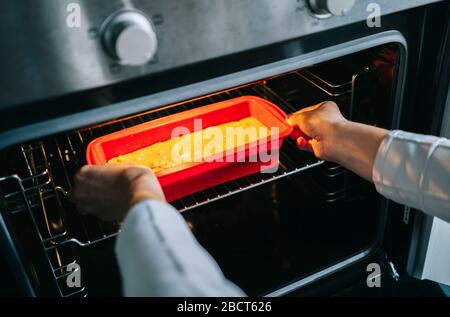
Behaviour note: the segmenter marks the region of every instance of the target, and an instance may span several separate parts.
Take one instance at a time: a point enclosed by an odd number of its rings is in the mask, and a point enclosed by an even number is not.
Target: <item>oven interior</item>
[[[12,146],[0,152],[0,170],[1,210],[37,295],[64,296],[90,296],[121,295],[120,278],[113,250],[115,237],[120,231],[119,224],[103,222],[89,216],[80,216],[66,195],[71,188],[72,177],[79,167],[85,164],[85,150],[88,143],[95,138],[118,130],[181,111],[244,95],[255,95],[271,100],[288,114],[325,100],[336,101],[347,118],[388,128],[392,127],[397,109],[395,98],[401,49],[397,44],[386,44],[305,68],[172,105],[167,105],[125,118],[120,118],[94,126],[85,127]],[[318,160],[313,154],[297,150],[292,140],[286,140],[281,150],[279,170],[273,174],[255,174],[228,182],[178,200],[172,203],[183,215],[196,237],[218,262],[226,276],[240,286],[250,295],[264,295],[285,285],[299,280],[361,252],[375,247],[383,233],[384,215],[382,200],[372,185],[336,164]],[[70,289],[66,284],[69,264],[75,262],[81,266],[82,287]]]

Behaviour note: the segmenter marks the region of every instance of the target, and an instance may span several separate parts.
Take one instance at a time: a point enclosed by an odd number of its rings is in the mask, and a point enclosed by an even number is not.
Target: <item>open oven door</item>
[[[287,114],[324,100],[336,100],[345,115],[354,120],[391,129],[397,128],[424,133],[435,133],[425,113],[439,113],[442,105],[436,102],[431,111],[425,101],[437,91],[426,80],[434,76],[438,61],[431,58],[441,44],[434,35],[441,34],[440,13],[445,4],[434,7],[406,11],[383,18],[383,30],[368,30],[364,23],[347,26],[329,31],[325,42],[322,33],[249,51],[225,60],[212,60],[175,74],[194,76],[194,69],[209,75],[222,63],[226,73],[183,85],[149,94],[149,85],[179,80],[174,73],[134,81],[111,87],[38,104],[42,107],[67,101],[74,105],[71,114],[5,131],[0,134],[0,184],[2,221],[0,229],[7,233],[0,236],[11,256],[10,268],[18,269],[16,281],[25,277],[27,292],[47,296],[120,295],[120,281],[113,250],[119,225],[80,215],[64,194],[71,188],[72,175],[85,163],[85,150],[90,141],[101,136],[178,112],[245,95],[262,97],[279,105]],[[367,294],[401,295],[402,283],[408,283],[408,246],[413,240],[413,216],[420,215],[388,201],[377,194],[373,186],[336,164],[320,161],[310,153],[297,151],[293,140],[286,140],[280,155],[280,170],[272,175],[256,174],[228,182],[172,202],[183,215],[199,241],[215,258],[228,278],[243,288],[249,295],[284,296]],[[65,283],[67,265],[74,262],[79,263],[85,273],[81,289],[69,289]],[[124,89],[128,93],[142,88],[147,94],[123,98]],[[435,294],[435,284],[428,289],[422,288],[426,295]],[[86,110],[86,99],[98,106]],[[99,95],[109,101],[105,107],[99,100]]]

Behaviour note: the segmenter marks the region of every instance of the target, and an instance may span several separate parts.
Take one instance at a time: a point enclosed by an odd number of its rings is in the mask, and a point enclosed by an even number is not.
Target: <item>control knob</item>
[[[343,16],[349,13],[355,4],[356,0],[308,0],[309,6],[313,13],[317,16],[321,18],[326,18],[332,16]]]
[[[109,55],[118,61],[121,65],[139,66],[143,65],[150,61],[155,55],[157,48],[157,39],[154,27],[150,19],[140,12],[132,10],[123,10],[115,13],[108,18],[103,25],[101,33],[103,45]]]

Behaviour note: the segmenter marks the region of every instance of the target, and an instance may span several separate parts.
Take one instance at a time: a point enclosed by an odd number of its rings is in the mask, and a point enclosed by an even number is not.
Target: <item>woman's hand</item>
[[[81,168],[74,178],[74,187],[70,195],[71,200],[76,203],[78,211],[83,214],[90,214],[96,216],[105,221],[123,221],[129,210],[135,204],[146,199],[152,199],[165,202],[166,200],[160,185],[155,175],[149,168],[142,166],[110,165],[86,165]]]
[[[334,102],[327,101],[317,105],[303,109],[288,118],[288,123],[299,128],[300,132],[295,135],[299,149],[312,150],[317,157],[324,160],[336,162],[351,170],[367,180],[372,181],[372,172],[373,166],[378,149],[382,141],[386,136],[388,132],[387,130],[372,126],[349,121],[343,117],[338,107]]]
[[[318,158],[329,161],[338,161],[336,146],[339,146],[339,130],[348,122],[341,113],[337,105],[334,102],[328,101],[317,105],[305,108],[295,113],[288,118],[288,123],[299,128],[300,133],[295,135],[298,147],[304,150],[312,150]]]

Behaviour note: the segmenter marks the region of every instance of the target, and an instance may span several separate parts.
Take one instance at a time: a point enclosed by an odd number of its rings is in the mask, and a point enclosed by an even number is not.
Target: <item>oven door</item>
[[[382,29],[370,29],[358,23],[308,37],[285,42],[139,80],[31,105],[45,109],[65,101],[73,107],[72,115],[26,126],[1,133],[1,206],[4,222],[2,240],[12,255],[8,260],[28,294],[67,296],[120,294],[120,280],[113,252],[114,238],[118,233],[118,225],[79,215],[66,196],[73,175],[84,163],[84,153],[88,142],[96,137],[163,116],[242,95],[255,95],[270,100],[289,113],[327,99],[336,100],[345,115],[353,120],[382,126],[390,129],[399,128],[433,134],[432,123],[442,105],[418,102],[431,96],[437,87],[425,80],[434,77],[439,61],[431,57],[442,44],[442,39],[428,34],[442,34],[443,3],[384,17]],[[216,259],[226,275],[251,295],[334,295],[355,284],[366,283],[369,264],[378,265],[382,280],[395,281],[408,275],[406,269],[409,251],[405,246],[411,241],[413,213],[382,198],[371,185],[338,165],[318,160],[312,154],[298,151],[288,139],[280,154],[280,167],[275,174],[256,174],[228,182],[178,200],[172,203],[182,213],[198,240]],[[79,263],[83,273],[83,286],[76,289],[66,286],[66,278],[70,263]],[[161,91],[143,97],[150,87]],[[87,101],[92,102],[94,108],[84,111]]]

